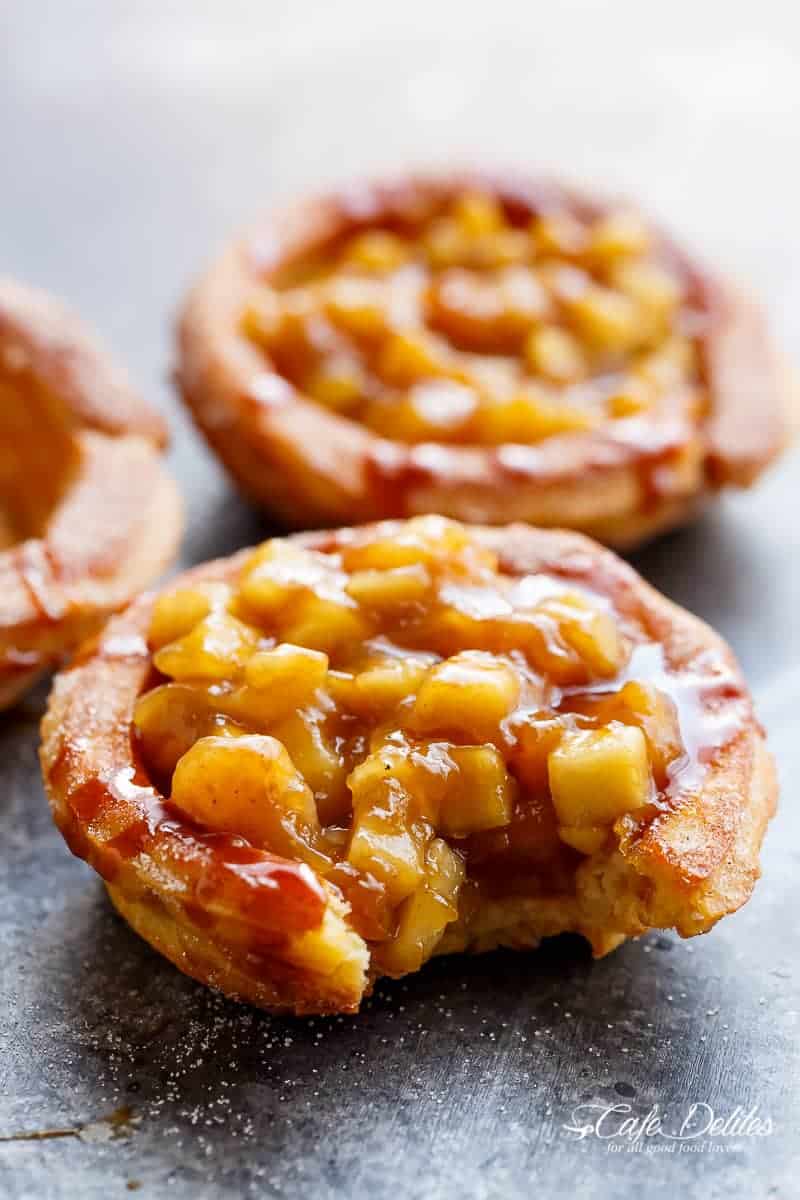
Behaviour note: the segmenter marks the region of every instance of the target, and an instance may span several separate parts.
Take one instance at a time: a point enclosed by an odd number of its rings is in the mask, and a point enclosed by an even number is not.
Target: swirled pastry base
[[[145,939],[188,974],[230,995],[276,1012],[354,1012],[378,975],[403,973],[372,934],[358,933],[353,909],[332,875],[280,856],[223,826],[205,829],[159,791],[147,769],[133,731],[137,701],[155,682],[148,640],[155,598],[145,595],[109,623],[97,643],[57,679],[43,726],[42,767],[54,817],[71,849],[100,873],[118,910]],[[653,927],[674,927],[683,937],[701,933],[747,900],[759,874],[758,851],[777,796],[774,769],[744,683],[729,649],[709,628],[656,593],[625,564],[580,535],[515,526],[502,530],[471,528],[470,538],[498,555],[500,573],[513,584],[537,576],[606,600],[619,623],[643,641],[642,671],[655,652],[660,662],[659,686],[675,691],[688,757],[647,818],[617,821],[613,833],[585,843],[567,830],[580,852],[560,843],[560,866],[547,888],[518,887],[507,868],[472,902],[451,913],[433,953],[533,947],[544,937],[567,931],[583,933],[598,956]],[[196,568],[177,581],[179,589],[239,581],[250,554]],[[372,535],[370,529],[293,537],[290,544],[327,554]],[[449,842],[472,872],[470,840]],[[547,871],[544,863],[525,871]],[[631,665],[627,678],[640,677]]]
[[[678,386],[668,405],[580,429],[580,422],[528,444],[522,433],[504,442],[495,428],[484,445],[479,421],[454,438],[437,439],[434,432],[391,435],[342,402],[341,389],[354,386],[350,377],[287,376],[268,339],[262,346],[244,333],[244,316],[259,289],[281,293],[283,276],[303,275],[310,260],[326,285],[326,247],[347,247],[374,230],[388,230],[408,242],[419,241],[424,223],[435,222],[464,196],[488,196],[503,209],[510,226],[497,237],[521,238],[527,223],[540,217],[597,222],[616,208],[550,182],[472,172],[386,182],[307,201],[272,216],[228,247],[189,297],[180,322],[178,380],[184,398],[206,438],[247,494],[291,528],[361,522],[434,511],[463,521],[497,524],[518,520],[538,525],[576,528],[618,548],[628,548],[689,519],[721,486],[749,486],[782,447],[790,383],[756,306],[724,282],[708,275],[656,230],[649,229],[659,261],[667,263],[684,290],[682,320],[698,359],[697,386],[705,398],[699,405]],[[333,338],[332,362],[353,355],[339,331],[316,326],[299,361],[310,363],[317,350]],[[463,356],[453,366],[444,347],[442,363],[417,368],[424,383],[427,372],[462,381]],[[465,313],[474,324],[488,300],[484,289]],[[516,289],[540,285],[518,277],[528,266],[512,264]],[[456,287],[474,287],[460,267],[454,273]],[[620,294],[606,288],[600,298],[614,307]],[[564,248],[561,261],[574,273],[575,258]],[[464,320],[464,299],[446,316]],[[367,411],[394,411],[379,397]],[[411,352],[425,355],[429,329]],[[363,315],[356,306],[345,315],[351,325]],[[563,337],[563,330],[545,327],[549,336]],[[545,405],[546,420],[561,420]],[[323,386],[324,404],[311,394]],[[534,373],[527,384],[544,382]]]
[[[0,503],[3,507],[4,545],[0,553],[0,708],[12,703],[43,671],[51,667],[159,573],[172,556],[182,529],[182,508],[176,488],[162,466],[162,450],[168,436],[162,420],[133,391],[128,382],[75,319],[47,296],[10,281],[0,281]]]

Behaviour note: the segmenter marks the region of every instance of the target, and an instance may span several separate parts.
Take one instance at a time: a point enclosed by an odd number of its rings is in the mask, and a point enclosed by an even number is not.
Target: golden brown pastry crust
[[[374,978],[366,943],[348,926],[346,910],[336,892],[305,865],[282,860],[234,835],[202,833],[157,792],[132,746],[135,700],[153,679],[146,637],[155,597],[143,596],[110,622],[96,643],[86,646],[78,662],[57,678],[43,726],[42,764],[45,784],[56,822],[73,852],[91,864],[106,882],[115,905],[138,932],[188,974],[233,995],[274,1011],[314,1012],[355,1011]],[[666,667],[678,671],[710,655],[725,668],[719,702],[735,697],[737,720],[730,737],[710,754],[700,776],[681,785],[670,806],[641,832],[583,860],[570,891],[558,896],[512,896],[484,906],[479,923],[450,925],[436,953],[498,946],[534,947],[542,937],[569,929],[584,933],[598,955],[653,926],[675,927],[684,937],[702,932],[747,901],[759,873],[758,856],[766,825],[775,808],[777,789],[773,766],[737,664],[725,643],[704,624],[662,597],[617,557],[579,534],[515,527],[473,530],[478,539],[499,553],[501,571],[514,576],[540,571],[611,597],[617,613],[635,618],[663,648]],[[325,920],[342,953],[337,971],[323,975],[290,961],[288,929],[314,933]],[[180,583],[237,578],[248,552],[201,566],[183,576]],[[296,535],[301,544],[323,550],[336,546],[337,533]]]
[[[159,573],[172,556],[180,534],[183,513],[176,488],[162,467],[162,450],[168,438],[165,425],[75,319],[48,296],[9,280],[0,280],[0,495],[7,511],[11,546],[0,552],[0,708],[12,703],[32,682]]]
[[[256,280],[313,248],[382,220],[401,228],[431,208],[472,189],[492,194],[512,213],[535,214],[556,208],[590,219],[611,210],[607,204],[549,181],[458,171],[436,177],[412,176],[305,201],[271,216],[227,247],[189,297],[180,320],[177,380],[183,396],[205,436],[246,493],[291,528],[361,522],[433,511],[465,521],[499,525],[514,520],[580,529],[617,548],[627,548],[688,519],[717,488],[726,485],[748,486],[780,451],[786,437],[787,373],[772,345],[757,307],[723,281],[708,275],[661,234],[658,242],[683,277],[696,305],[709,317],[701,348],[702,368],[710,399],[710,414],[699,423],[679,416],[646,418],[632,427],[562,434],[535,445],[479,446],[426,443],[409,445],[387,439],[345,416],[329,411],[285,384],[262,353],[241,331],[242,308]]]

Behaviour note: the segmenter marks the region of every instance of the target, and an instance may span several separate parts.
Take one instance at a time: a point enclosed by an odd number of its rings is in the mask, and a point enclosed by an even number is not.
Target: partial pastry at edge
[[[516,526],[493,530],[427,517],[283,539],[192,570],[160,594],[137,599],[56,681],[43,727],[42,767],[54,817],[71,849],[101,873],[115,906],[140,934],[190,976],[272,1011],[355,1012],[377,978],[414,972],[433,954],[537,945],[542,938],[569,930],[585,936],[598,956],[652,927],[673,927],[684,937],[704,932],[747,900],[759,873],[759,848],[777,796],[773,766],[744,681],[730,650],[712,630],[659,595],[611,553],[578,534]]]
[[[615,547],[629,547],[688,519],[719,487],[749,486],[780,451],[786,437],[789,378],[756,305],[718,277],[708,273],[639,213],[547,181],[473,172],[401,178],[306,200],[266,217],[256,228],[232,241],[186,301],[179,328],[178,384],[198,424],[244,491],[290,527],[354,523],[433,511],[464,520],[499,525],[512,520],[580,529]]]
[[[162,420],[133,390],[128,381],[77,320],[49,296],[5,278],[0,281],[0,708],[12,704],[32,683],[159,574],[174,554],[182,528],[182,506],[176,489],[161,463],[168,432]]]

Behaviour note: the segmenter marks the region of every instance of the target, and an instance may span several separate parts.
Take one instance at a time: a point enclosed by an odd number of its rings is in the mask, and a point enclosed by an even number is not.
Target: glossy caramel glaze
[[[146,596],[114,621],[72,670],[59,678],[44,725],[43,768],[56,819],[72,849],[104,875],[119,911],[184,970],[265,1007],[309,1011],[353,1010],[374,976],[415,970],[430,953],[503,944],[526,946],[566,928],[584,933],[599,954],[653,924],[674,925],[685,935],[702,931],[746,899],[756,878],[758,847],[775,800],[772,770],[746,688],[728,648],[711,631],[658,596],[620,561],[579,536],[526,529],[468,529],[434,519],[298,537],[192,571],[155,602]]]
[[[627,206],[603,203],[551,183],[465,174],[366,186],[294,206],[233,245],[192,294],[181,321],[179,382],[201,428],[246,490],[289,524],[323,524],[433,511],[498,524],[514,519],[581,528],[614,545],[630,545],[686,517],[708,491],[727,483],[748,484],[778,452],[783,441],[786,380],[755,307],[699,268],[666,237]]]
[[[0,706],[8,704],[43,670],[57,662],[111,612],[123,605],[165,565],[177,544],[182,518],[176,490],[163,469],[161,451],[168,436],[163,422],[134,392],[125,378],[71,315],[48,297],[8,280],[0,282],[0,494],[3,506],[0,549]]]

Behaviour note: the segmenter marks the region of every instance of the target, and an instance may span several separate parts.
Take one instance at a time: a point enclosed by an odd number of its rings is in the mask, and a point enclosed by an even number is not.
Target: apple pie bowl
[[[471,527],[430,516],[271,541],[187,572],[160,594],[143,596],[110,622],[56,681],[43,726],[42,769],[54,816],[71,850],[99,871],[118,910],[139,933],[190,976],[269,1010],[303,1013],[355,1012],[377,978],[415,972],[433,954],[530,946],[565,930],[583,934],[598,956],[653,927],[674,927],[684,937],[704,932],[747,900],[757,878],[759,847],[777,795],[772,763],[744,681],[729,648],[706,626],[662,597],[616,556],[579,534],[526,527]]]
[[[180,499],[161,462],[168,432],[158,415],[137,396],[125,378],[75,319],[46,295],[8,280],[0,280],[0,708],[9,705],[40,676],[100,625],[110,612],[121,608],[167,564],[178,542],[182,521]]]
[[[177,382],[196,421],[244,491],[290,528],[348,524],[434,512],[472,523],[501,524],[517,520],[582,530],[617,548],[627,548],[687,519],[724,485],[748,486],[781,450],[789,379],[755,306],[730,285],[705,271],[635,210],[541,181],[455,172],[361,187],[296,204],[234,240],[192,292],[180,320]]]

